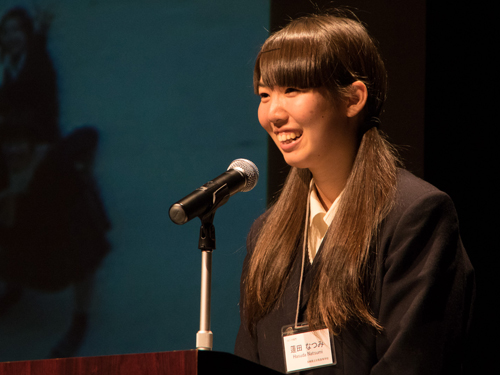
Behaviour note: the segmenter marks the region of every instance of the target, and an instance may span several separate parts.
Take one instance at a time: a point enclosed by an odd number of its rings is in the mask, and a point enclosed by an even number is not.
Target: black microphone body
[[[243,159],[237,159],[231,163],[227,171],[202,186],[172,205],[169,211],[169,215],[172,221],[178,225],[182,225],[196,217],[203,217],[209,214],[227,202],[231,196],[240,191],[249,191],[256,185],[258,177],[258,171],[256,166],[250,161]]]

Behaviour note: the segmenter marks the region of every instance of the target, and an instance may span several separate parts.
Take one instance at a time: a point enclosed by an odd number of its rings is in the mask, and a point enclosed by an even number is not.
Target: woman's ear
[[[366,103],[368,94],[367,89],[364,83],[360,81],[354,81],[351,86],[351,92],[347,102],[347,117],[354,117],[360,113],[363,109]]]

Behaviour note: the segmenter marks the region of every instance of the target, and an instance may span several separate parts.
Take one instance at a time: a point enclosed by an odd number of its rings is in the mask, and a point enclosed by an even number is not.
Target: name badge
[[[285,362],[287,373],[297,372],[314,368],[328,366],[337,364],[333,337],[331,339],[327,328],[311,331],[306,323],[301,323],[296,326],[292,324],[282,328],[283,347]]]

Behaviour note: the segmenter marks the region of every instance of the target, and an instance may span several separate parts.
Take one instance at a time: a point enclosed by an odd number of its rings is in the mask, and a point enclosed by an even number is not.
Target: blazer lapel
[[[321,256],[323,244],[321,244],[316,255],[314,259],[313,264],[310,263],[306,247],[306,255],[304,261],[304,274],[302,288],[301,305],[301,313],[303,313],[307,306],[314,278],[317,272],[318,265],[321,261]]]

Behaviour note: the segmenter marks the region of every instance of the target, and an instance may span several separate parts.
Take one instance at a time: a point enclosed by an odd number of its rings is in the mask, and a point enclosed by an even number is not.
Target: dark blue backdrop
[[[61,110],[61,127],[64,134],[85,123],[95,124],[102,136],[96,167],[96,176],[113,225],[109,236],[113,249],[98,271],[96,291],[91,310],[89,332],[78,355],[86,356],[186,349],[194,348],[199,321],[200,253],[197,248],[199,219],[179,227],[168,219],[168,208],[172,203],[225,170],[232,160],[241,157],[254,161],[260,169],[262,179],[253,191],[235,196],[216,214],[217,248],[214,253],[212,297],[212,327],[215,350],[232,351],[238,324],[239,275],[245,251],[245,236],[252,222],[265,208],[266,136],[258,124],[256,110],[258,101],[252,91],[252,71],[256,52],[268,34],[269,4],[267,0],[242,1],[158,0],[13,1],[3,0],[0,9],[0,15],[14,5],[25,5],[32,11],[35,5],[54,14],[49,35],[49,48],[58,72]],[[44,293],[29,289],[17,305],[0,319],[0,361],[44,358],[69,326],[72,312],[72,294],[70,290],[54,293]]]

